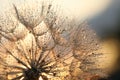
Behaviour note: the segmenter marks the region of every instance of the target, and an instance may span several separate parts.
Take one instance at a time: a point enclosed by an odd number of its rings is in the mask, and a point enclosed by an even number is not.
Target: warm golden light
[[[40,75],[39,80],[43,80],[41,76]]]
[[[62,6],[61,7],[63,11],[62,11],[64,16],[74,17],[75,18],[76,17],[80,19],[84,19],[90,17],[94,15],[95,17],[95,14],[102,12],[104,10],[110,5],[111,1],[112,0],[55,0],[53,4],[53,5],[57,6],[56,5]]]

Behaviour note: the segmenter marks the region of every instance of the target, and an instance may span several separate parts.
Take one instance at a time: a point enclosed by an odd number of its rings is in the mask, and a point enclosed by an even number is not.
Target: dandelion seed
[[[77,80],[84,79],[87,72],[87,76],[93,74],[100,73],[100,75],[105,72],[101,72],[101,71],[105,70],[98,67],[103,65],[99,65],[97,64],[103,57],[107,57],[108,59],[108,55],[102,55],[96,52],[101,46],[101,42],[99,42],[99,39],[95,33],[89,26],[87,22],[77,18],[78,17],[80,18],[80,16],[75,17],[80,14],[78,13],[71,13],[66,9],[70,9],[70,11],[73,11],[72,7],[69,7],[72,5],[66,5],[68,1],[66,1],[62,3],[62,1],[50,0],[28,0],[24,1],[20,0],[21,3],[11,1],[12,3],[8,13],[7,13],[5,8],[4,14],[1,14],[0,14],[0,69],[0,79],[5,78],[2,80]],[[79,6],[79,3],[77,3],[77,6]],[[74,3],[74,8],[76,7]],[[66,6],[64,10],[64,8],[65,4]],[[2,15],[4,15],[4,17],[1,16]],[[107,62],[105,59],[104,60]]]

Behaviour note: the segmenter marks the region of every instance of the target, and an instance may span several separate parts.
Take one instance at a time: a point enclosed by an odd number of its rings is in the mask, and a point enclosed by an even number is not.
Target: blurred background
[[[116,49],[117,48],[119,56],[118,62],[116,63],[118,66],[116,71],[112,74],[111,75],[107,80],[116,80],[120,80],[120,0],[112,0],[112,2],[110,6],[104,11],[100,14],[93,18],[89,20],[89,23],[94,30],[95,30],[102,40],[105,40],[107,43],[107,41],[111,41],[111,43],[113,43],[116,47],[117,45]],[[107,79],[100,79],[102,80],[106,80]],[[110,44],[109,47],[112,47]],[[116,69],[116,66],[115,67]]]

